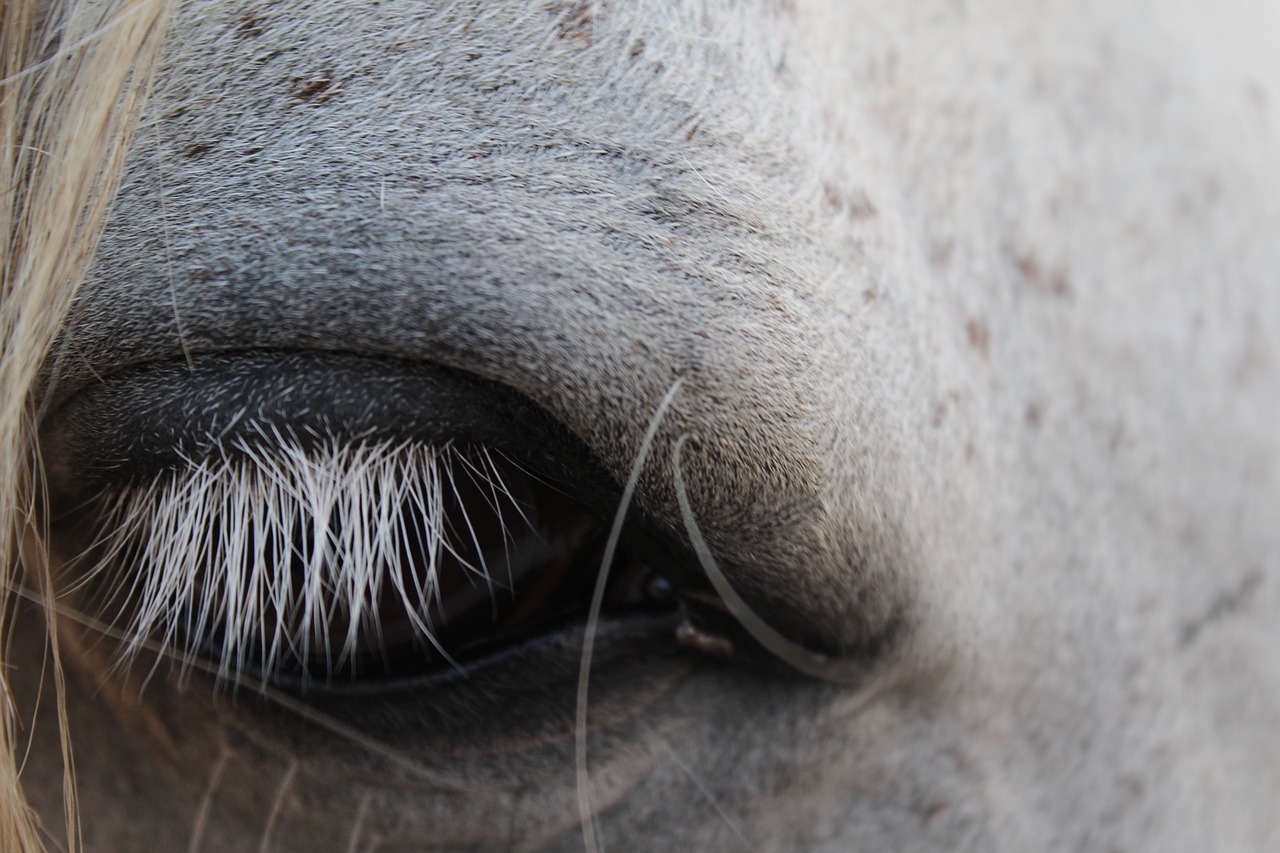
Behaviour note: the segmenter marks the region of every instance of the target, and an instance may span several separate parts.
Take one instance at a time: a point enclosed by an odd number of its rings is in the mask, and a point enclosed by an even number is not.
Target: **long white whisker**
[[[867,675],[866,667],[854,661],[834,658],[809,650],[785,637],[761,618],[737,592],[717,564],[697,525],[689,500],[680,465],[681,452],[689,436],[680,436],[675,445],[672,456],[676,495],[687,534],[703,570],[716,592],[735,619],[768,651],[800,672],[835,683],[858,684],[865,682]]]
[[[279,785],[264,829],[259,847],[259,853],[267,853],[270,849],[270,843],[280,816],[283,810],[287,796],[294,783],[299,767],[298,761],[294,759],[290,764]]]
[[[201,800],[193,826],[191,838],[188,848],[189,853],[198,853],[203,843],[204,834],[215,795],[220,783],[230,756],[228,748],[224,747],[210,773],[209,780]]]
[[[723,808],[707,786],[695,773],[691,767],[683,760],[667,740],[641,719],[640,724],[664,749],[673,763],[690,779],[698,790],[720,817],[739,839],[745,849],[750,849],[750,845],[740,826]]]
[[[596,853],[599,848],[587,760],[587,715],[588,683],[596,633],[610,569],[625,519],[641,473],[650,453],[659,427],[683,382],[683,378],[677,378],[662,399],[654,413],[643,436],[633,465],[625,485],[602,557],[585,628],[578,681],[575,722],[575,756],[577,793],[584,844],[588,853]]]
[[[347,853],[358,853],[365,822],[371,799],[371,791],[365,791],[361,798],[349,838]]]

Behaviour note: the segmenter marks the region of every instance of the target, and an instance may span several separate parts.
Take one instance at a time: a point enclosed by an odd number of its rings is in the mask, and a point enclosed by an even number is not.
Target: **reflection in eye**
[[[108,622],[128,627],[122,662],[155,642],[187,666],[202,660],[225,680],[310,686],[343,680],[400,678],[444,668],[576,614],[590,594],[604,538],[601,526],[582,506],[498,453],[451,445],[329,442],[308,450],[286,441],[267,448],[240,443],[226,453],[146,483],[101,495],[94,567],[82,580]],[[611,583],[610,601],[617,606],[644,603],[651,584],[637,563]]]

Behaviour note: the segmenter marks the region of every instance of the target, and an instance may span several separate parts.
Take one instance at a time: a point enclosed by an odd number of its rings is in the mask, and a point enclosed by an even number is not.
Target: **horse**
[[[1266,850],[1280,846],[1280,529],[1279,174],[1280,11],[1261,0],[907,4],[874,0],[381,0],[14,0],[3,7],[3,432],[4,744],[0,752],[0,848],[108,850]]]

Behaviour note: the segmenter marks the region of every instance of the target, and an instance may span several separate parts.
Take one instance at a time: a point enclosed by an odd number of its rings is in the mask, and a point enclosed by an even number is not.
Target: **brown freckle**
[[[876,301],[878,294],[875,290],[868,288],[863,290],[862,295],[864,302],[869,303]]]
[[[966,443],[964,453],[966,462],[972,463],[976,457],[976,450],[972,442]]]
[[[868,219],[876,216],[878,212],[874,204],[867,195],[865,191],[860,188],[848,199],[848,208],[850,216],[855,219]]]
[[[1027,424],[1033,428],[1037,428],[1042,424],[1043,414],[1041,407],[1037,403],[1032,403],[1027,406],[1025,413],[1025,419]]]
[[[326,73],[310,78],[293,78],[294,87],[292,95],[298,102],[322,104],[339,93],[341,87],[337,85],[332,75]]]
[[[595,19],[595,0],[574,0],[574,2],[566,3],[551,2],[544,6],[548,11],[560,13],[555,25],[558,37],[565,40],[576,40],[590,44],[593,40],[593,26]]]
[[[183,152],[185,156],[191,159],[198,159],[202,157],[212,149],[212,145],[208,143],[193,143],[185,148]]]
[[[641,38],[634,41],[629,50],[629,58],[632,60],[637,60],[643,55],[646,49],[647,45],[644,39]]]
[[[690,142],[696,137],[700,130],[700,125],[696,123],[685,133],[685,141]]]
[[[989,355],[990,336],[987,328],[983,322],[977,319],[970,319],[966,324],[966,330],[969,346],[985,357]]]
[[[1041,273],[1039,264],[1035,257],[1030,255],[1021,255],[1016,262],[1019,270],[1024,277],[1030,280],[1037,281],[1039,280]]]
[[[259,36],[266,32],[267,26],[266,19],[251,11],[243,13],[240,17],[237,29],[238,34],[242,38],[250,38]]]
[[[856,220],[873,218],[878,212],[874,204],[863,189],[859,188],[850,193],[844,193],[837,186],[830,182],[824,182],[822,186],[823,202],[827,209],[832,212],[844,212],[851,218]]]
[[[824,182],[822,186],[823,200],[826,206],[832,211],[839,210],[841,206],[841,197],[836,187],[831,182]]]
[[[939,800],[928,804],[920,811],[920,815],[924,822],[929,823],[950,806],[946,801]]]
[[[1065,271],[1061,269],[1054,269],[1046,271],[1037,259],[1032,254],[1022,254],[1016,258],[1016,264],[1020,273],[1028,282],[1034,286],[1042,288],[1053,295],[1061,297],[1069,295],[1071,291],[1070,285]]]

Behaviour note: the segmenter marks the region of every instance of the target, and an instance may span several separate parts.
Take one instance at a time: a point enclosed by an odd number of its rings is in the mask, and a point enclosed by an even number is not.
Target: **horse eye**
[[[209,460],[156,482],[100,497],[98,561],[84,581],[94,608],[128,624],[132,643],[155,640],[187,662],[206,660],[223,678],[252,679],[296,687],[410,678],[458,666],[578,617],[589,602],[604,545],[606,529],[584,506],[501,455],[484,448],[374,445],[242,449],[233,458]],[[660,584],[640,561],[626,555],[607,588],[606,604],[612,611],[661,604]]]
[[[397,684],[467,667],[582,619],[594,591],[609,530],[597,511],[572,495],[572,485],[536,471],[501,449],[472,441],[332,437],[313,427],[306,442],[292,429],[240,418],[201,454],[155,471],[104,477],[64,515],[61,527],[80,528],[83,556],[71,564],[80,606],[123,631],[122,661],[157,647],[187,667],[208,669],[225,681],[301,689],[342,690],[344,685]],[[632,546],[621,548],[604,590],[606,614],[673,608],[670,586]],[[198,393],[209,377],[185,377],[181,394]],[[86,426],[84,413],[71,417],[82,435],[116,431]],[[145,381],[125,380],[126,392],[132,385],[155,392],[154,375]],[[146,456],[136,443],[120,453]]]

